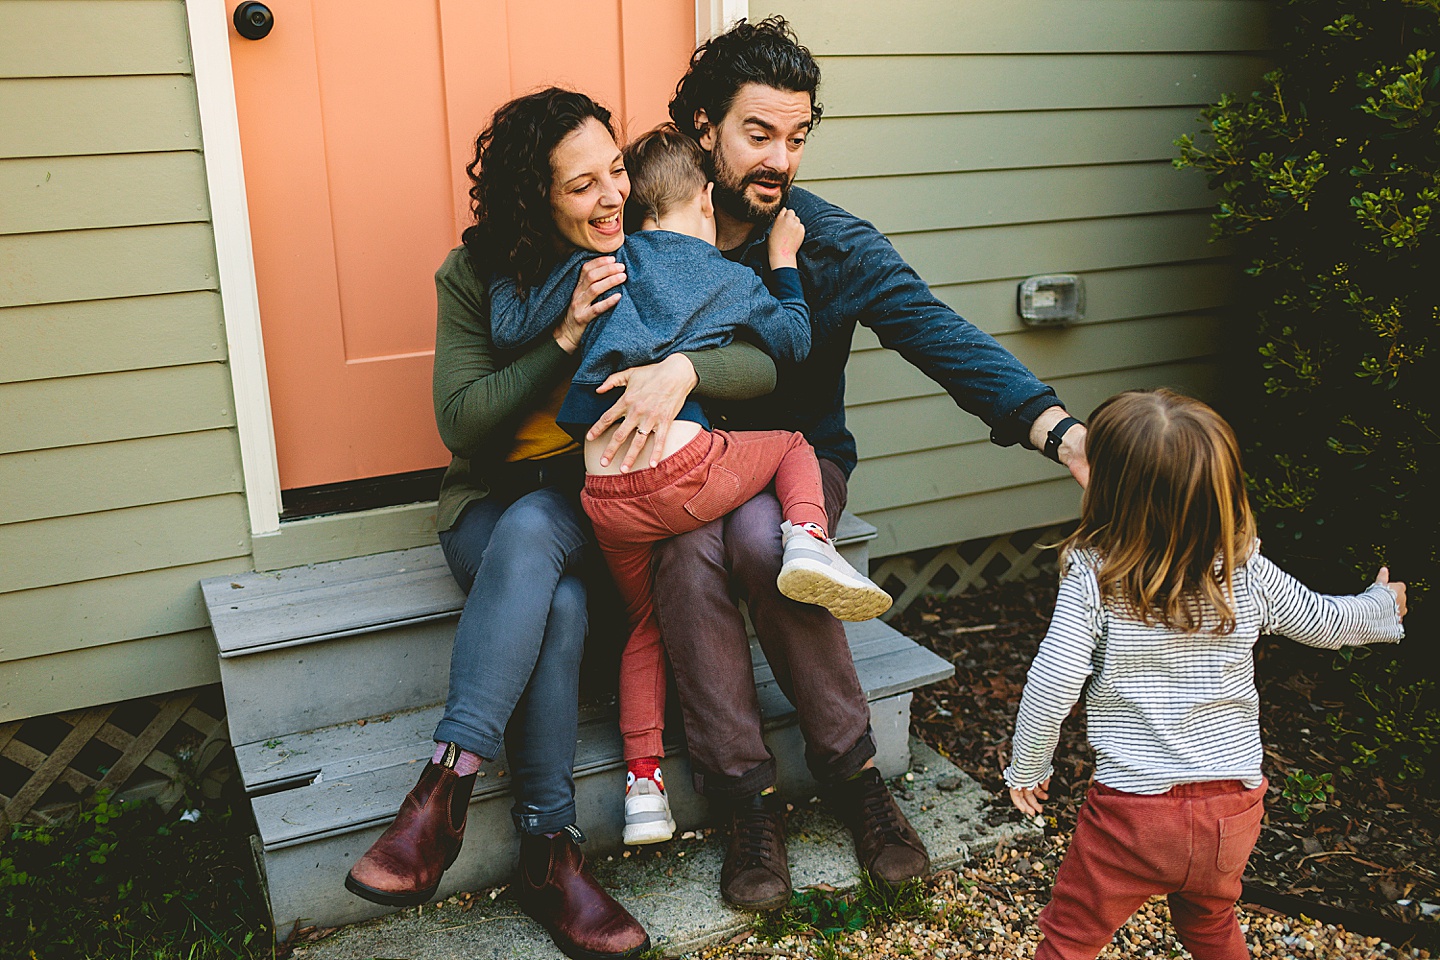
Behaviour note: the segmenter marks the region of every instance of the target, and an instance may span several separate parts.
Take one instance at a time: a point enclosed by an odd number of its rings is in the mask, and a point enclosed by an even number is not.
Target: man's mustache
[[[742,187],[751,183],[755,183],[770,186],[784,187],[788,182],[788,179],[782,175],[771,173],[753,173],[746,176],[742,182]]]

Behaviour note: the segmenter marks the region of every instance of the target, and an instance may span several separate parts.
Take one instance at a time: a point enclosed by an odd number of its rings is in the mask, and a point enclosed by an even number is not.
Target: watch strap
[[[1047,434],[1043,450],[1044,455],[1056,463],[1060,462],[1058,451],[1063,441],[1064,436],[1073,426],[1082,424],[1080,420],[1070,416],[1067,416],[1051,427]]]

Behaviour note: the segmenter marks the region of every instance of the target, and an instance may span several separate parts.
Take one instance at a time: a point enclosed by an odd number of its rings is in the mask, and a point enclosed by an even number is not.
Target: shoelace
[[[737,844],[744,866],[770,864],[776,843],[776,824],[773,816],[763,811],[752,811],[736,815],[734,823]]]
[[[872,825],[874,830],[886,838],[904,843],[904,838],[894,803],[883,783],[867,784],[859,799],[859,804],[862,822]]]

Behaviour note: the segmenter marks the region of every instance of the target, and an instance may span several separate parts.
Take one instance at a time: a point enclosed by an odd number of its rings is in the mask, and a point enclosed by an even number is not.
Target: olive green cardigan
[[[451,250],[435,275],[438,304],[437,330],[433,380],[433,399],[440,438],[454,456],[443,478],[439,496],[438,531],[450,529],[468,504],[489,494],[486,472],[502,461],[512,445],[517,427],[526,415],[548,399],[557,384],[572,377],[579,359],[563,350],[551,336],[514,352],[494,348],[490,334],[489,305],[485,286],[475,272],[465,246]],[[712,399],[737,400],[759,397],[775,388],[775,363],[757,347],[737,341],[726,347],[684,354],[691,360],[699,380],[695,393]]]

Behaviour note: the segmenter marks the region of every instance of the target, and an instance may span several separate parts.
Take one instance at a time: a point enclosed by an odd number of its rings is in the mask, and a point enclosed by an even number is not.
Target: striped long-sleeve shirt
[[[1143,622],[1103,604],[1097,582],[1098,556],[1086,550],[1073,555],[1060,585],[1054,618],[1030,668],[1019,709],[1005,781],[1011,787],[1030,788],[1049,778],[1060,726],[1086,685],[1087,736],[1096,754],[1096,779],[1110,788],[1138,794],[1163,793],[1178,783],[1236,779],[1253,788],[1261,782],[1262,749],[1258,721],[1259,696],[1254,681],[1252,649],[1260,634],[1280,634],[1311,646],[1330,648],[1403,639],[1395,594],[1378,583],[1356,596],[1333,597],[1314,593],[1263,557],[1257,548],[1234,576],[1237,627],[1231,634],[1188,634]]]

